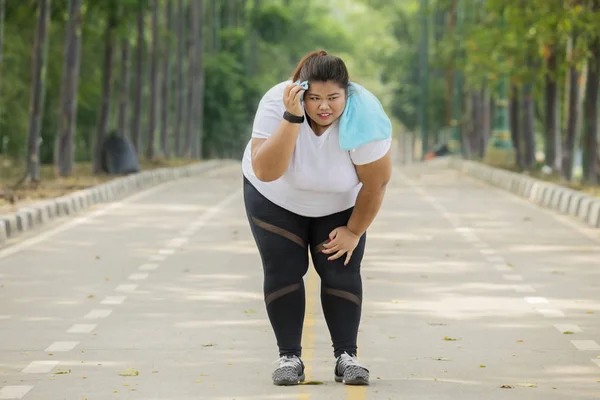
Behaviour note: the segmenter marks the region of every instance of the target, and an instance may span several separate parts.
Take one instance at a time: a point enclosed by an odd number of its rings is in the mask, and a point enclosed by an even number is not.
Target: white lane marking
[[[74,348],[80,343],[76,341],[57,341],[59,342],[55,342],[45,349],[46,352],[63,352],[70,351]]]
[[[571,342],[578,350],[585,351],[595,351],[600,350],[600,345],[594,340],[571,340]]]
[[[67,333],[88,333],[95,329],[97,325],[95,324],[76,324],[67,330]]]
[[[531,293],[536,292],[536,289],[534,288],[530,285],[515,285],[514,288],[515,291],[519,293]]]
[[[481,243],[481,240],[477,237],[469,235],[470,236],[465,235],[464,239],[469,242],[471,242],[475,244]]]
[[[126,296],[107,296],[102,302],[101,300],[101,304],[110,305],[115,305],[122,304],[123,302],[126,298]]]
[[[175,249],[160,249],[159,252],[159,254],[164,255],[170,255],[175,253]]]
[[[139,267],[139,270],[144,271],[152,271],[157,269],[159,265],[157,264],[144,264]]]
[[[477,248],[482,249],[483,252],[483,249],[488,249],[490,247],[487,243],[483,242],[475,242],[477,243],[473,243],[473,246]]]
[[[463,233],[467,233],[471,232],[471,229],[467,227],[459,227],[454,230],[457,232]]]
[[[567,332],[579,333],[583,331],[582,330],[578,325],[566,324],[554,324],[555,328],[562,333]]]
[[[103,208],[92,212],[84,216],[75,218],[75,219],[53,229],[38,234],[34,237],[24,240],[4,249],[0,250],[0,259],[1,259],[44,241],[60,233],[82,224],[86,223],[95,218],[105,214],[112,210],[120,208],[127,204],[148,196],[158,191],[166,188],[168,184],[159,184],[159,185],[135,194],[120,201],[104,205],[96,205]],[[63,219],[67,220],[68,217]]]
[[[121,284],[120,286],[119,284],[115,290],[115,291],[124,292],[133,292],[139,286],[136,284]]]
[[[565,317],[565,315],[561,310],[555,309],[537,309],[537,311],[541,313],[544,317],[551,318],[560,318]]]
[[[8,315],[0,315],[0,320],[7,320],[12,318],[12,316]]]
[[[488,256],[487,258],[490,263],[506,263],[506,261],[503,257],[499,256]]]
[[[55,366],[59,364],[59,361],[33,361],[25,368],[20,373],[46,373],[52,370]]]
[[[160,261],[164,261],[166,258],[166,256],[162,255],[154,255],[150,257],[149,258],[148,260],[153,262]]]
[[[525,297],[524,299],[527,303],[532,304],[547,304],[548,302],[548,300],[546,298],[542,297]]]
[[[482,249],[480,250],[481,254],[486,255],[491,255],[496,254],[496,251],[493,249]]]
[[[171,248],[178,248],[185,244],[189,241],[189,238],[185,237],[180,237],[182,238],[176,238],[169,241],[166,245],[166,247]]]
[[[131,274],[128,278],[130,280],[144,280],[148,278],[149,274],[145,273],[133,273],[135,274]]]
[[[503,275],[503,277],[505,280],[514,281],[522,281],[523,279],[524,278],[520,275],[508,274],[507,275]]]
[[[0,389],[0,399],[5,400],[22,399],[34,386],[26,385],[13,385],[11,386],[6,386]]]
[[[504,264],[495,264],[494,267],[497,271],[503,272],[512,271],[513,269]]]
[[[84,316],[85,319],[99,319],[108,317],[112,312],[112,310],[108,309],[94,309]]]

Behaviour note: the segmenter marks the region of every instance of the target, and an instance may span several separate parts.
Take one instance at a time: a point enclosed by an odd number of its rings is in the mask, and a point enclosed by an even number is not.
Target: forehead
[[[335,93],[342,94],[344,91],[338,83],[332,81],[322,82],[317,81],[315,82],[311,82],[307,91],[308,94],[312,94],[325,96],[330,95]]]

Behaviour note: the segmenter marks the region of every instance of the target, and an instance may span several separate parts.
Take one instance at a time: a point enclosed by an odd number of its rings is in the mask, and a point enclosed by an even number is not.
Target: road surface
[[[259,256],[250,233],[241,196],[242,181],[239,164],[234,163],[205,175],[164,184],[107,206],[102,206],[0,250],[0,399],[50,400],[165,399],[383,399],[490,399],[600,399],[600,248],[598,234],[575,221],[535,207],[511,195],[449,170],[422,166],[396,170],[380,214],[368,234],[368,247],[363,266],[364,306],[360,337],[360,359],[372,370],[370,387],[346,387],[333,381],[333,353],[320,307],[318,278],[312,269],[306,277],[307,313],[303,342],[309,385],[276,388],[269,379],[278,356],[262,300],[262,273]]]

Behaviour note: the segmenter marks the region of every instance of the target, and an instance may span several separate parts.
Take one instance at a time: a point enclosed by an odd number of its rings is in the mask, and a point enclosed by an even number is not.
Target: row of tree
[[[1,70],[0,105],[0,156],[27,162],[29,179],[39,180],[39,165],[53,163],[61,176],[70,176],[75,162],[92,161],[94,173],[100,171],[103,140],[110,134],[122,136],[131,141],[139,155],[148,159],[172,157],[239,157],[250,135],[250,128],[258,101],[268,87],[289,77],[300,57],[316,48],[325,48],[332,52],[352,51],[353,41],[331,13],[330,6],[313,1],[267,0],[0,0],[0,61],[5,67]]]
[[[516,152],[515,165],[523,169],[534,169],[546,165],[569,181],[574,177],[573,165],[582,164],[584,181],[594,184],[598,183],[598,92],[600,72],[600,0],[420,0],[397,2],[378,0],[365,0],[369,5],[383,8],[396,19],[393,31],[398,46],[393,51],[381,53],[379,60],[385,69],[383,80],[393,88],[392,112],[410,132],[421,133],[416,137],[425,139],[425,149],[430,149],[458,130],[462,144],[462,151],[469,158],[485,158],[491,145],[494,131],[500,137],[503,131],[509,132]],[[508,127],[502,123],[505,108],[508,112]],[[582,154],[583,161],[576,162],[576,155]]]

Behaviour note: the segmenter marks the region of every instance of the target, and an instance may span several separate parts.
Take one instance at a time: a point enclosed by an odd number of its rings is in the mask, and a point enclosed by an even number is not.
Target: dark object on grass
[[[124,138],[113,134],[106,138],[103,144],[101,166],[103,171],[111,175],[120,175],[136,173],[140,170],[136,152],[131,142]]]

